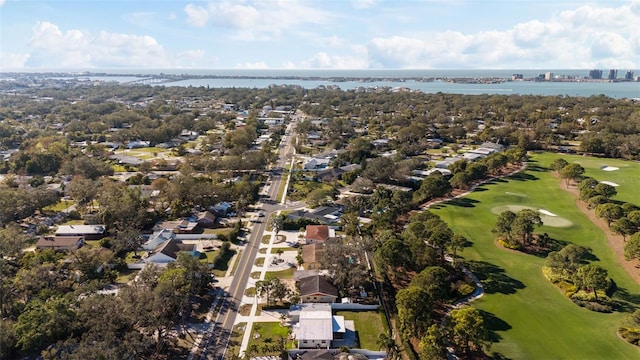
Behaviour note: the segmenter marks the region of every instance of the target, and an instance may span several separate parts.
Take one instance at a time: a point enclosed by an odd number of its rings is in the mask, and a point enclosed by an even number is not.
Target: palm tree
[[[380,349],[386,351],[389,359],[398,359],[400,356],[400,350],[398,345],[393,337],[390,333],[380,333],[376,342]]]

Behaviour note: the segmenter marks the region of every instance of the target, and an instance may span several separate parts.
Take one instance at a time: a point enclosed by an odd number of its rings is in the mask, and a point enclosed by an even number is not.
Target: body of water
[[[336,86],[343,90],[372,87],[402,87],[427,93],[486,94],[502,94],[580,96],[604,95],[614,98],[640,98],[640,82],[596,82],[592,81],[556,82],[510,81],[488,84],[456,83],[445,81],[416,81],[417,78],[495,78],[510,79],[513,74],[522,74],[524,78],[532,78],[540,74],[551,72],[556,75],[583,79],[590,71],[586,69],[520,70],[359,70],[200,70],[168,69],[145,70],[135,69],[116,69],[100,71],[90,70],[94,73],[113,74],[113,76],[89,76],[91,80],[112,81],[126,83],[149,76],[164,74],[172,76],[199,77],[175,81],[164,82],[152,85],[169,86],[185,86],[219,88],[264,88],[274,85],[295,85],[310,89],[322,86]],[[623,77],[626,70],[618,70],[618,77]],[[640,70],[634,70],[635,76],[640,75]],[[608,70],[603,70],[604,75],[608,74]]]

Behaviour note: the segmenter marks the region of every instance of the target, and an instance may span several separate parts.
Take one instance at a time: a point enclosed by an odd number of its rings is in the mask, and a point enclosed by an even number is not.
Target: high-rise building
[[[589,71],[589,78],[594,79],[602,79],[602,75],[603,71],[599,69],[594,69]]]
[[[615,69],[610,69],[609,71],[608,80],[613,80],[617,79],[617,70]]]
[[[633,80],[634,74],[634,72],[632,70],[628,70],[625,74],[624,80],[625,79],[626,80]]]
[[[554,74],[551,72],[546,72],[544,75],[544,79],[545,81],[549,81],[553,80]]]

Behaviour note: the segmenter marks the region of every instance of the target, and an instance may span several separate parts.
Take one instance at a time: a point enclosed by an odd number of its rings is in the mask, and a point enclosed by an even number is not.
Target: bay
[[[403,88],[429,93],[449,93],[475,95],[480,94],[575,96],[586,96],[603,95],[614,98],[625,98],[636,99],[640,98],[640,82],[573,81],[507,81],[495,83],[467,83],[438,80],[432,81],[415,81],[421,78],[443,79],[464,78],[489,78],[510,79],[512,74],[522,74],[524,78],[532,78],[540,74],[551,72],[556,75],[582,79],[588,75],[589,69],[554,69],[550,70],[532,69],[447,70],[297,70],[189,69],[121,69],[99,70],[94,69],[90,71],[101,76],[87,76],[91,80],[114,81],[122,83],[140,82],[158,86],[170,86],[224,88],[266,88],[271,86],[292,85],[308,89],[333,86],[345,90],[387,87],[388,88]],[[185,79],[174,81],[159,81],[164,74],[173,80],[182,75]],[[618,77],[624,76],[625,70],[618,70]],[[141,81],[153,77],[155,81]],[[633,70],[636,75],[640,74],[639,70]],[[609,70],[604,70],[605,77]]]

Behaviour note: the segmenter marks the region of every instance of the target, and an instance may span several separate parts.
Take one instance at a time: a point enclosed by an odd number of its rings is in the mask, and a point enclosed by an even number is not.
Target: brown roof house
[[[312,243],[314,244],[303,245],[301,249],[301,254],[303,262],[302,266],[304,270],[312,270],[321,268],[321,259],[324,253],[324,245],[319,243]]]
[[[85,238],[81,236],[55,236],[53,237],[50,236],[46,237],[40,237],[36,244],[36,248],[42,250],[46,249],[59,250],[75,250],[81,248],[85,243]]]
[[[324,277],[319,275],[315,275],[306,277],[299,280],[300,298],[302,303],[335,303],[338,297],[338,289]]]
[[[326,225],[306,225],[305,240],[307,244],[319,243],[323,243],[330,238],[335,237],[335,230],[330,228]]]

